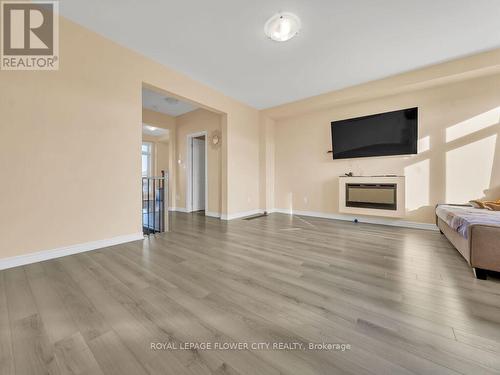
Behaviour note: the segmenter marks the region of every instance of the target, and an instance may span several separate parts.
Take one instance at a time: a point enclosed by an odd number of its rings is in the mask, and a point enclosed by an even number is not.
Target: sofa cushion
[[[471,206],[440,205],[436,207],[436,215],[449,225],[454,230],[458,232],[463,238],[468,238],[468,229],[471,225],[478,224],[497,226],[500,226],[500,211],[493,211],[475,208]]]

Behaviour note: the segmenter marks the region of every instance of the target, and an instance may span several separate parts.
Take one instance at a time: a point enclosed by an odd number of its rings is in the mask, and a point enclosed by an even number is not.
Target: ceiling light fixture
[[[273,40],[278,42],[282,42],[287,41],[293,38],[299,31],[301,27],[301,22],[299,18],[294,14],[287,12],[283,12],[274,15],[265,23],[264,29],[266,36]]]
[[[164,99],[168,104],[172,104],[175,105],[179,103],[179,100],[175,98],[171,97],[165,97]]]
[[[153,126],[147,126],[149,130],[153,132],[157,130],[157,128]]]

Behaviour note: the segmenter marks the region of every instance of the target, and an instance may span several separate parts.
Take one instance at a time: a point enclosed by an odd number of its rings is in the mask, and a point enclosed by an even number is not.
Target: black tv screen
[[[331,122],[331,130],[333,153],[333,159],[356,158],[363,157],[396,155],[417,154],[418,126],[418,107],[396,111]]]

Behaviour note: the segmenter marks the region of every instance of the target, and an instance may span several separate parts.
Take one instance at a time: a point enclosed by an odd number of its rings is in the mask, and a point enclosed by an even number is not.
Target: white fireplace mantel
[[[345,176],[341,176],[339,179],[339,212],[344,213],[364,215],[390,217],[401,217],[405,216],[405,176],[355,176],[351,177]],[[396,184],[396,210],[380,209],[360,207],[352,207],[346,206],[346,184]]]

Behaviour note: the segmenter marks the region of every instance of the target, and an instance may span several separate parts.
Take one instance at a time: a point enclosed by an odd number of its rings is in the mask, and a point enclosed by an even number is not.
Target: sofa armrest
[[[443,203],[439,203],[435,205],[435,210],[440,206],[444,205],[449,206],[468,207],[474,207],[470,204],[453,204]],[[438,217],[436,213],[435,211],[435,214],[435,222],[437,226],[438,224]]]

